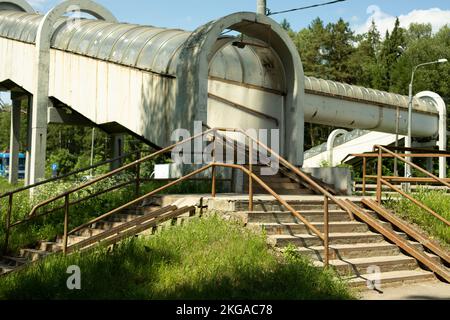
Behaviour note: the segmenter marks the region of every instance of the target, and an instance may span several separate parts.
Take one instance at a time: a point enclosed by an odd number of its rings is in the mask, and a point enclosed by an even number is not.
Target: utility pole
[[[267,13],[267,1],[265,0],[257,0],[257,13],[259,14],[266,15]]]

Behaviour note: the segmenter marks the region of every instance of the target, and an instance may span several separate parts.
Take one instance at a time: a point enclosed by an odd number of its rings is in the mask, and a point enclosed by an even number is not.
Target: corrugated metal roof
[[[175,76],[180,49],[191,33],[183,30],[158,28],[154,27],[122,23],[111,23],[97,20],[83,19],[75,24],[67,22],[69,18],[61,18],[55,26],[55,30],[51,45],[54,48],[149,71],[165,75]],[[282,90],[285,84],[277,82],[284,77],[279,74],[272,73],[281,71],[276,68],[266,69],[260,62],[271,55],[270,48],[267,49],[249,46],[239,50],[228,44],[214,57],[210,72],[211,75],[227,79]],[[306,89],[317,93],[373,102],[379,104],[408,108],[408,98],[404,96],[356,86],[306,76],[305,81]],[[32,14],[14,11],[0,11],[0,36],[29,43],[35,43],[38,26],[43,16],[38,14]],[[413,108],[426,112],[438,113],[435,107],[431,102],[421,99],[415,99]]]
[[[333,96],[360,101],[368,101],[383,105],[398,106],[408,109],[409,97],[398,94],[390,93],[378,90],[370,89],[359,86],[346,84],[333,81],[320,79],[312,77],[305,77],[305,89],[315,93]],[[437,109],[431,101],[427,101],[423,99],[414,98],[414,109],[425,112],[438,113]]]
[[[61,18],[56,25],[54,34],[51,44],[53,48],[88,56],[99,59],[113,62],[162,74],[175,75],[177,60],[177,53],[191,33],[182,30],[158,28],[146,26],[122,23],[111,23],[97,20],[83,19],[75,24],[70,22],[69,18]],[[36,33],[43,15],[11,11],[0,11],[0,36],[34,44],[36,40]]]

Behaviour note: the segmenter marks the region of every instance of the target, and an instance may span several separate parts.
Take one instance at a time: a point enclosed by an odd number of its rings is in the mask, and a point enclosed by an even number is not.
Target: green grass
[[[9,184],[8,180],[2,177],[0,177],[0,195],[9,191],[19,188],[23,186],[23,182],[19,182],[19,184],[14,186],[10,184]]]
[[[326,299],[354,299],[344,283],[336,279],[334,271],[315,268],[310,261],[289,251],[285,256],[274,255],[267,245],[263,234],[257,235],[237,224],[224,221],[215,215],[202,218],[195,218],[187,224],[166,229],[154,236],[136,238],[123,242],[112,250],[103,248],[91,253],[77,254],[68,257],[58,256],[51,257],[38,264],[0,279],[0,299],[176,299],[276,299],[307,300]],[[67,289],[66,282],[69,275],[65,272],[70,265],[78,265],[81,270],[81,290],[71,291]]]
[[[436,218],[407,199],[402,198],[398,201],[391,200],[386,202],[386,205],[393,210],[401,217],[410,222],[418,226],[433,238],[445,245],[450,247],[450,228],[445,224]],[[450,196],[444,191],[432,191],[424,189],[419,189],[417,193],[416,191],[412,196],[427,206],[446,219],[450,221]]]
[[[52,241],[58,235],[63,234],[64,211],[60,209],[50,214],[14,228],[11,234],[8,248],[12,255],[20,249],[26,247],[32,247],[40,241]],[[129,202],[135,198],[134,184],[124,188],[106,193],[70,207],[69,229],[71,230],[111,210]],[[38,188],[34,198],[30,200],[29,191],[22,192],[14,196],[12,216],[12,223],[23,220],[28,217],[33,206],[62,193],[80,184],[82,180],[73,180],[75,181],[49,183]],[[71,203],[99,191],[104,190],[122,182],[131,180],[135,176],[124,173],[116,177],[106,179],[74,194],[70,198]],[[185,181],[166,190],[160,194],[211,193],[211,186],[209,182]],[[156,180],[142,184],[141,189],[141,196],[168,183]],[[5,221],[5,216],[7,212],[8,198],[2,198],[0,202],[0,221]],[[65,201],[61,199],[39,210],[38,214],[54,208],[63,207]],[[5,224],[0,222],[0,248],[3,247],[5,236]],[[5,188],[12,188],[5,183]]]

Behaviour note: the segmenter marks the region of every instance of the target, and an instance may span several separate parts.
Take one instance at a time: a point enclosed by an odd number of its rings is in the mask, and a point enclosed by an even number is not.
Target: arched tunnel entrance
[[[207,123],[209,127],[216,127],[248,129],[267,129],[269,133],[271,129],[280,129],[280,145],[276,147],[283,150],[285,123],[285,101],[287,89],[286,84],[286,77],[283,64],[278,54],[266,42],[249,38],[238,38],[230,37],[219,39],[216,44],[217,49],[214,53],[209,65],[208,84],[208,98]]]
[[[185,43],[180,54],[180,62],[177,69],[178,99],[177,104],[182,108],[188,108],[192,115],[186,120],[200,120],[209,127],[223,127],[245,129],[279,129],[279,137],[276,150],[294,164],[301,166],[303,162],[304,100],[304,77],[301,60],[297,50],[289,36],[275,21],[265,16],[247,12],[242,12],[230,15],[204,25],[192,33]],[[226,34],[233,31],[237,36],[231,37]]]

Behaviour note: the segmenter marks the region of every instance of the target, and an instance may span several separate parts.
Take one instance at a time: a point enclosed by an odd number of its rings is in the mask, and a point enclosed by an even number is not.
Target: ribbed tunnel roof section
[[[110,23],[96,20],[84,19],[76,23],[67,23],[68,18],[61,18],[55,26],[55,31],[52,41],[52,48],[132,67],[163,75],[175,77],[181,49],[191,33],[183,30],[158,28],[150,26],[137,25],[121,23]],[[305,88],[307,93],[309,92],[359,101],[373,102],[375,104],[398,106],[404,108],[408,108],[408,97],[400,95],[311,77],[305,77]],[[32,14],[14,11],[1,11],[0,16],[0,36],[12,39],[34,44],[39,24],[43,16],[39,14]],[[425,112],[438,113],[432,102],[421,99],[414,99],[414,109]]]
[[[375,104],[397,106],[404,108],[408,108],[409,102],[409,98],[406,96],[368,88],[336,82],[328,80],[319,79],[312,77],[305,77],[305,88],[307,92],[322,93],[323,95],[327,95],[335,97],[341,97],[357,101],[372,102]],[[414,109],[424,112],[435,113],[439,113],[432,102],[414,98]]]

